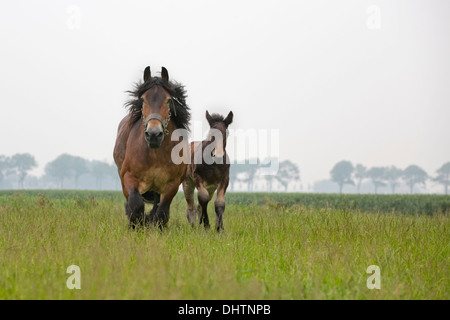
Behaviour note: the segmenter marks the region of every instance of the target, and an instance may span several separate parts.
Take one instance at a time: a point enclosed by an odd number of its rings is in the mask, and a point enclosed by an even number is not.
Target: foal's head
[[[214,157],[221,158],[225,155],[225,151],[228,132],[228,126],[232,123],[233,119],[233,113],[234,112],[230,111],[226,118],[218,114],[214,114],[210,115],[208,111],[206,111],[206,118],[210,126],[210,130],[208,134],[208,140],[215,143],[215,147],[212,151],[212,156]]]

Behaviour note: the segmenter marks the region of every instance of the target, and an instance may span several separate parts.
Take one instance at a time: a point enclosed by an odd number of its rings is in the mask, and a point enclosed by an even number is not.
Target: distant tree
[[[235,189],[236,183],[240,182],[239,175],[245,171],[245,166],[241,164],[232,164],[230,165],[229,182],[229,191],[234,191]]]
[[[448,193],[448,187],[450,183],[450,162],[448,162],[444,164],[436,171],[438,175],[432,179],[435,181],[443,185],[444,185],[445,194],[447,195]]]
[[[424,185],[428,177],[427,173],[421,168],[419,166],[415,165],[409,165],[403,172],[402,176],[410,188],[410,193],[413,193],[414,185],[419,183]]]
[[[68,169],[72,171],[74,177],[75,187],[76,188],[78,188],[78,182],[80,177],[84,174],[89,173],[89,169],[87,165],[87,160],[78,156],[71,156],[72,158],[67,160],[69,161],[68,165],[69,165]]]
[[[260,164],[260,160],[258,159],[253,159],[243,165],[243,169],[246,174],[246,177],[242,181],[247,183],[248,192],[252,192],[253,191],[256,174],[259,169]]]
[[[18,187],[23,190],[24,185],[24,181],[29,171],[36,167],[37,163],[35,159],[31,154],[27,153],[24,153],[20,154],[16,154],[11,157],[10,162],[10,168],[16,172],[18,176]]]
[[[387,167],[372,167],[374,168],[370,168],[367,172],[367,177],[371,179],[375,189],[375,194],[376,194],[379,187],[387,186],[385,182],[386,180]]]
[[[275,157],[271,157],[273,158],[267,158],[261,163],[260,167],[261,171],[266,171],[263,177],[266,182],[267,190],[268,192],[272,192],[273,188],[274,182],[278,181],[279,177],[278,177],[280,166],[279,159]],[[272,169],[270,168],[274,168],[276,167],[278,168],[277,172],[270,172],[268,171]]]
[[[109,176],[112,176],[113,171],[116,175],[117,173],[116,168],[113,166],[107,163],[108,162],[93,160],[91,166],[92,164],[91,174],[95,177],[96,181],[96,185],[98,189],[102,189],[102,184],[104,179]]]
[[[274,182],[277,181],[277,176],[276,176],[272,174],[268,174],[264,176],[265,182],[266,180],[267,188],[267,192],[272,192],[273,188]]]
[[[113,163],[114,164],[110,164],[109,167],[108,173],[110,178],[114,181],[114,187],[110,189],[116,189],[118,188],[120,184],[120,180],[119,173],[117,170],[117,166]]]
[[[351,180],[352,173],[354,169],[352,163],[348,161],[341,161],[336,164],[330,172],[331,178],[331,180],[337,183],[339,187],[339,193],[342,193],[343,186],[346,184],[354,185],[354,183],[352,179]]]
[[[394,166],[390,166],[386,171],[386,178],[391,188],[391,191],[394,195],[395,191],[403,172],[402,170]]]
[[[357,164],[355,167],[354,174],[354,178],[355,178],[357,182],[356,184],[357,188],[357,192],[360,193],[360,187],[363,179],[366,178],[367,171],[366,167],[361,164]]]
[[[78,186],[79,178],[84,174],[89,173],[89,169],[87,165],[87,160],[81,157],[68,154],[62,154],[53,161],[48,164],[48,170],[46,169],[48,175],[55,177],[62,188],[63,186],[64,179],[69,178],[74,178],[74,184],[75,190]]]
[[[66,154],[62,154],[54,160],[48,163],[45,168],[45,173],[49,176],[56,178],[59,188],[63,188],[64,181],[66,178],[70,178],[74,176],[73,170],[71,168],[73,160],[73,156]]]
[[[277,181],[283,186],[285,190],[284,191],[286,192],[290,182],[296,181],[300,180],[300,173],[297,165],[289,160],[286,160],[281,162],[280,161],[278,173],[276,176]]]
[[[0,155],[0,185],[1,185],[3,181],[5,176],[8,172],[10,169],[11,164],[10,162],[10,158],[3,155]]]

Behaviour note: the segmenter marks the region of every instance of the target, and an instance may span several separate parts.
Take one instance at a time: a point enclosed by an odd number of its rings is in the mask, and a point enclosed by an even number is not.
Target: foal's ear
[[[206,113],[206,118],[210,126],[212,125],[213,120],[211,116],[207,110]]]
[[[164,81],[168,82],[169,80],[169,75],[167,69],[164,67],[162,67],[161,72],[161,76]]]
[[[144,75],[143,78],[144,82],[148,81],[151,77],[151,73],[150,68],[151,67],[147,66],[144,71]]]
[[[224,120],[224,124],[225,123],[227,127],[232,123],[233,119],[233,113],[231,110],[228,115]]]

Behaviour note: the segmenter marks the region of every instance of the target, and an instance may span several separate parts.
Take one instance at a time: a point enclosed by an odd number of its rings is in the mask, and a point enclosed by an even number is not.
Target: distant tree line
[[[0,155],[0,189],[24,188],[55,189],[120,189],[121,185],[116,166],[103,161],[90,161],[81,157],[63,153],[45,165],[44,173],[40,178],[28,174],[37,167],[37,161],[30,153],[23,154],[16,154],[10,157]],[[229,190],[253,192],[254,191],[299,191],[300,173],[298,166],[289,160],[278,162],[277,158],[262,160],[256,159],[248,160],[242,164],[231,164]],[[269,168],[275,169],[274,173]]]
[[[65,153],[60,155],[45,165],[44,174],[39,177],[28,174],[38,166],[34,156],[28,153],[19,153],[9,156],[0,155],[0,189],[24,188],[51,189],[120,189],[121,185],[116,166],[105,161],[89,160]],[[411,165],[403,169],[392,166],[382,166],[368,168],[361,164],[353,165],[349,160],[336,163],[330,172],[330,180],[317,182],[314,187],[314,192],[343,192],[346,185],[352,186],[353,192],[360,193],[363,186],[371,185],[373,193],[378,193],[381,188],[389,188],[391,193],[395,193],[399,187],[404,189],[408,188],[410,193],[414,193],[414,188],[419,185],[425,186],[425,183],[429,181],[443,186],[444,193],[449,195],[450,175],[450,161],[444,164],[436,170],[435,175],[430,175],[418,165]],[[245,191],[249,192],[262,191],[272,192],[277,191],[300,191],[302,188],[300,184],[300,171],[297,165],[291,161],[287,160],[279,162],[277,158],[261,160],[257,159],[248,160],[243,163],[233,163],[230,167],[230,178],[229,191]]]
[[[444,193],[448,194],[448,188],[450,184],[450,162],[443,164],[440,168],[436,170],[436,174],[433,176],[428,175],[426,171],[417,165],[410,165],[403,170],[394,166],[384,166],[367,168],[361,164],[354,165],[349,161],[344,160],[335,164],[330,173],[331,180],[338,185],[339,193],[342,193],[345,185],[349,185],[356,186],[357,193],[360,193],[361,186],[363,181],[367,180],[371,182],[375,193],[382,187],[389,187],[392,194],[395,193],[398,186],[402,183],[407,185],[410,193],[413,193],[415,185],[425,185],[426,181],[431,181],[440,184],[444,187]]]
[[[260,191],[265,191],[270,192],[277,191],[288,192],[290,187],[296,191],[299,191],[298,188],[294,188],[294,184],[299,184],[300,180],[300,171],[297,165],[289,160],[279,162],[277,158],[271,158],[261,162],[260,159],[251,159],[242,164],[238,163],[230,165],[230,180],[229,191],[236,191],[239,184],[241,186],[238,191],[245,191],[249,192]],[[257,184],[259,188],[255,188]]]
[[[90,161],[81,157],[68,154],[62,154],[46,164],[44,173],[41,177],[31,176],[28,173],[37,167],[37,162],[32,154],[26,153],[22,153],[8,157],[0,154],[0,188],[5,189],[10,189],[16,187],[23,190],[26,181],[26,188],[59,189],[119,189],[120,183],[116,166],[103,161],[94,160]]]
[[[35,159],[31,154],[27,153],[23,153],[19,154],[16,154],[10,157],[7,157],[3,155],[0,155],[0,186],[9,175],[15,175],[17,178],[17,182],[18,188],[23,188],[25,179],[29,171],[36,167],[37,163]]]

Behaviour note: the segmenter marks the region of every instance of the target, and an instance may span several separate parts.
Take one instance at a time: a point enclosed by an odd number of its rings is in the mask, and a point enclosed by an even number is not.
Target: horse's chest
[[[150,190],[156,191],[159,193],[163,193],[163,187],[173,180],[175,180],[173,176],[169,171],[162,168],[153,168],[146,171],[139,183],[138,191],[142,194]]]

